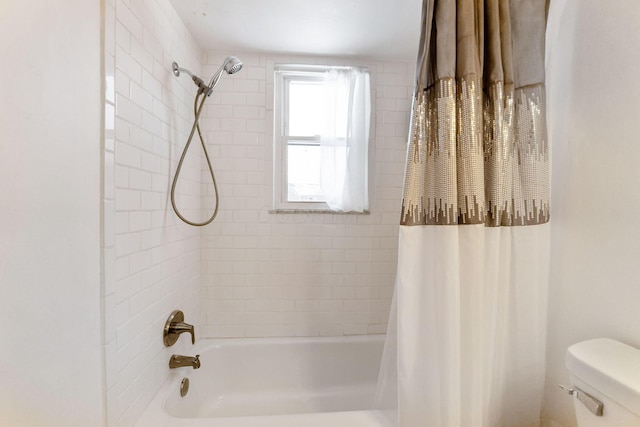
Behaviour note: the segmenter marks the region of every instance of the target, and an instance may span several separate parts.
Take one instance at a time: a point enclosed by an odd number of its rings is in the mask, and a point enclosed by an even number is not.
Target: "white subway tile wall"
[[[218,181],[220,208],[218,219],[203,230],[201,277],[201,335],[208,337],[323,336],[385,333],[396,270],[398,228],[414,72],[414,64],[407,62],[260,54],[241,52],[207,52],[203,59],[203,75],[210,76],[230,53],[243,60],[244,67],[238,74],[224,76],[209,100],[202,122]],[[372,119],[370,161],[370,185],[371,213],[367,215],[351,215],[295,213],[291,214],[271,213],[273,186],[273,70],[276,63],[365,66],[370,70],[372,86]],[[204,205],[213,206],[211,185],[203,184]]]
[[[232,51],[246,64],[240,73],[224,77],[208,101],[201,124],[218,179],[221,209],[215,222],[201,230],[180,223],[170,208],[169,191],[174,171],[192,124],[194,87],[187,75],[176,79],[170,69],[173,60],[208,80],[228,53],[208,52],[203,54],[167,0],[106,0],[105,5],[105,97],[103,258],[107,413],[108,426],[132,426],[169,374],[167,364],[171,353],[190,354],[191,346],[185,337],[169,350],[164,348],[160,336],[166,317],[174,308],[184,309],[188,321],[196,324],[197,337],[311,336],[385,333],[396,265],[398,221],[414,67],[409,63],[292,56],[274,56]],[[373,97],[372,137],[370,167],[371,215],[269,214],[272,204],[273,67],[276,62],[367,66],[371,72]],[[177,191],[177,202],[189,219],[204,220],[214,205],[213,191],[197,139],[188,154]]]
[[[181,223],[172,212],[168,192],[177,162],[191,126],[194,85],[188,77],[175,78],[171,71],[172,60],[199,73],[202,53],[168,0],[106,0],[104,17],[105,115],[103,254],[107,420],[109,426],[132,426],[169,374],[168,361],[172,353],[192,354],[191,344],[187,337],[182,337],[174,347],[166,349],[161,341],[165,319],[175,309],[183,309],[187,321],[197,323],[199,318],[200,260],[200,230]],[[200,216],[200,180],[201,158],[199,146],[186,161],[178,191],[178,201],[188,215]]]

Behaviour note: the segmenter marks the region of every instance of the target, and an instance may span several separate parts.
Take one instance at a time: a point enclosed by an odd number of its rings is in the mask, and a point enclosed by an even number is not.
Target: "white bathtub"
[[[136,427],[388,427],[394,425],[385,414],[371,409],[385,336],[367,336],[327,338],[289,338],[201,340],[192,353],[200,353],[201,369],[181,368],[175,369],[137,423]],[[184,397],[179,396],[180,382],[184,376],[190,379],[190,392]]]

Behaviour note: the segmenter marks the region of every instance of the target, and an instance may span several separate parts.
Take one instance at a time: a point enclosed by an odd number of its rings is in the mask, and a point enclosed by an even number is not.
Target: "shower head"
[[[241,70],[243,66],[243,63],[237,57],[233,56],[228,56],[225,60],[222,67],[229,74],[233,74]]]
[[[233,56],[227,56],[220,67],[212,77],[210,81],[208,86],[210,89],[212,91],[219,81],[223,71],[229,74],[234,74],[241,70],[243,66],[243,64],[237,57]]]

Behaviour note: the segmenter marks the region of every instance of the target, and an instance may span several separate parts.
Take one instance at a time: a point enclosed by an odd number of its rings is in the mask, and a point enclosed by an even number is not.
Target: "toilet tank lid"
[[[566,358],[566,365],[570,373],[579,378],[609,398],[617,402],[635,414],[640,415],[640,350],[612,339],[600,338],[580,342],[569,347]]]

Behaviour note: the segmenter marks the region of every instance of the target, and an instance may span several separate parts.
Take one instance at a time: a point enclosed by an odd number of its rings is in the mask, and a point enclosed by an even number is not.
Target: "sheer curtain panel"
[[[352,68],[336,68],[324,72],[324,119],[320,142],[322,154],[321,167],[321,184],[326,203],[331,210],[345,212],[363,212],[369,209],[368,194],[368,152],[370,121],[370,81],[368,72]]]

